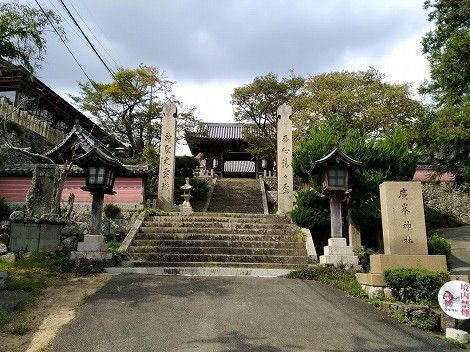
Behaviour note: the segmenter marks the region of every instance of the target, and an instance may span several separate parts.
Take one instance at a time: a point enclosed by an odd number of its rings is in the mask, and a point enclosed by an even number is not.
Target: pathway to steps
[[[244,278],[156,276],[146,275],[119,275],[112,278],[104,288],[89,298],[81,309],[79,315],[61,330],[47,351],[52,352],[144,352],[155,351],[230,352],[365,351],[427,351],[462,351],[456,347],[416,328],[399,323],[373,307],[354,298],[335,288],[315,282],[280,278]]]
[[[450,242],[452,254],[451,258],[452,260],[451,267],[454,273],[459,274],[465,274],[470,276],[470,226],[463,226],[461,227],[449,228],[445,228],[437,229],[436,232],[440,234],[444,237]]]
[[[274,215],[231,213],[194,213],[186,216],[180,213],[171,213],[167,215],[151,216],[145,220],[128,249],[128,261],[122,264],[128,267],[164,267],[168,268],[183,267],[243,268],[276,269],[293,269],[309,262],[304,242],[297,240],[298,227],[292,224],[286,217]]]
[[[225,178],[217,180],[208,209],[208,212],[227,213],[240,213],[263,214],[262,196],[259,179],[249,179]]]

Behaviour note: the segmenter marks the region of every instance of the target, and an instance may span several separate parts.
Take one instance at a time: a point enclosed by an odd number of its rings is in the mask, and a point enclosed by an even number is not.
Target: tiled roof
[[[255,171],[255,162],[253,161],[228,161],[224,162],[224,172],[231,173],[254,173]]]
[[[207,123],[202,126],[204,126],[201,134],[203,134],[205,138],[214,139],[243,139],[243,130],[244,124],[236,123]]]
[[[112,153],[107,146],[104,145],[104,144],[78,124],[75,124],[72,129],[62,142],[46,153],[46,156],[53,158],[58,154],[60,155],[62,150],[67,151],[70,149],[71,145],[76,143],[74,138],[76,138],[78,143],[83,149],[86,152],[90,151],[93,147],[100,149],[106,156],[113,157]]]
[[[0,175],[32,175],[36,164],[12,164],[10,165],[4,165],[0,167]],[[148,165],[123,165],[127,170],[126,174],[143,174],[147,173],[149,169]],[[76,175],[84,174],[84,170],[76,165],[73,165],[70,174],[78,174]]]
[[[221,139],[240,140],[244,140],[244,132],[248,127],[252,133],[259,133],[259,130],[256,125],[247,124],[239,123],[200,123],[200,128],[196,133],[197,136],[207,139]]]

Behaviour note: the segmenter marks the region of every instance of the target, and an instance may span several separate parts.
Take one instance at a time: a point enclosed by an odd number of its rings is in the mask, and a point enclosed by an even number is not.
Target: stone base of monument
[[[447,328],[446,331],[446,338],[450,338],[459,342],[463,344],[467,344],[469,340],[469,333],[466,331],[453,328]]]
[[[351,267],[358,267],[358,257],[354,255],[353,248],[347,245],[346,238],[329,238],[328,241],[328,245],[324,247],[324,255],[320,256],[319,259],[320,264],[326,264],[333,265],[336,267],[342,266]]]
[[[408,268],[421,269],[426,269],[433,272],[442,272],[447,271],[446,258],[444,255],[409,255],[387,254],[370,255],[370,273],[356,273],[356,278],[366,292],[371,296],[375,295],[379,291],[385,287],[384,275],[384,271],[388,269]]]
[[[107,247],[104,236],[100,235],[84,235],[84,241],[77,244],[77,251],[71,252],[71,260],[85,259],[95,261],[103,261],[112,259],[112,254],[107,251]]]
[[[42,252],[55,251],[59,248],[60,242],[60,234],[63,227],[64,227],[65,221],[56,214],[45,214],[40,217],[28,217],[21,211],[15,211],[10,218],[11,224],[9,247],[12,251]]]

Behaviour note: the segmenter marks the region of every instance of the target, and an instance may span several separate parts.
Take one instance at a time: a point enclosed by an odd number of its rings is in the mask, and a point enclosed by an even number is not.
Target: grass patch
[[[361,286],[356,279],[354,273],[338,269],[332,266],[326,266],[312,265],[314,266],[309,266],[293,271],[286,276],[288,278],[293,278],[307,280],[315,280],[328,285],[334,286],[346,292],[355,297],[363,299],[367,299],[367,295],[362,291]]]
[[[12,320],[14,314],[10,312],[8,312],[4,310],[0,310],[0,327],[3,326],[8,323]]]
[[[30,331],[31,329],[29,326],[23,323],[21,323],[19,324],[14,326],[10,329],[10,333],[16,335],[24,335]]]
[[[436,328],[436,321],[434,317],[424,317],[420,318],[415,318],[411,321],[410,325],[418,328],[425,331],[434,331]]]
[[[73,275],[84,275],[92,273],[101,272],[101,268],[97,268],[93,263],[83,262],[78,263],[71,261],[69,253],[36,253],[26,258],[21,258],[11,263],[0,261],[0,271],[7,271],[8,275],[5,281],[5,289],[28,292],[28,294],[16,304],[11,312],[0,310],[0,329],[12,322],[16,315],[35,303],[36,299],[39,295],[41,290],[47,287],[53,283],[57,283]],[[3,329],[1,330],[11,332],[12,328],[17,328],[18,334],[25,328],[18,325],[7,330]]]
[[[399,312],[396,312],[390,315],[390,316],[395,319],[401,323],[406,323],[407,320],[406,319],[403,313]]]
[[[450,343],[457,347],[462,348],[460,349],[465,349],[467,348],[467,344],[462,343],[454,339],[450,338],[447,338],[443,339]]]

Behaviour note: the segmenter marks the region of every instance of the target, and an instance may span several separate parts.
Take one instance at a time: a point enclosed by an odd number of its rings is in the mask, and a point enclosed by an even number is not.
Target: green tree
[[[252,83],[236,88],[233,93],[231,102],[235,109],[235,120],[249,124],[255,128],[246,128],[244,133],[246,139],[250,144],[248,151],[254,155],[265,157],[270,156],[275,159],[276,153],[276,140],[277,108],[283,104],[291,104],[294,97],[298,94],[304,83],[304,78],[291,73],[289,77],[279,79],[274,73],[270,73],[255,78]]]
[[[172,94],[173,82],[162,75],[158,68],[151,66],[141,65],[135,69],[121,69],[116,72],[114,81],[107,83],[101,83],[94,81],[79,84],[81,91],[81,96],[71,96],[74,102],[82,109],[96,116],[101,127],[108,132],[129,145],[129,152],[131,157],[141,157],[145,147],[157,148],[160,141],[160,120],[162,116],[162,105],[164,101],[171,100],[178,103]],[[179,113],[178,128],[180,138],[185,130],[193,128],[196,124],[196,120],[193,115],[193,109],[186,109]]]
[[[293,122],[296,129],[296,139],[301,140],[308,135],[308,131],[320,121],[328,121],[330,125],[335,125],[337,132],[344,136],[349,128],[371,136],[377,136],[395,126],[411,127],[415,120],[423,118],[425,110],[422,104],[411,97],[410,86],[403,84],[392,84],[384,82],[384,75],[375,69],[371,68],[369,70],[356,72],[344,71],[315,75],[307,79],[302,93],[293,99],[295,112]]]
[[[428,20],[435,23],[435,28],[426,34],[422,41],[423,51],[427,56],[430,64],[430,81],[423,84],[420,92],[430,95],[435,103],[432,114],[422,123],[419,130],[423,132],[420,139],[421,144],[427,147],[429,159],[438,165],[441,171],[450,171],[457,172],[459,178],[468,181],[470,180],[470,64],[470,4],[470,0],[427,0],[424,7],[430,10]]]
[[[46,52],[46,40],[45,36],[46,32],[51,30],[48,17],[65,40],[63,29],[59,26],[61,19],[59,15],[50,10],[45,9],[45,14],[39,9],[27,5],[23,5],[16,1],[13,2],[7,2],[0,5],[0,57],[10,61],[15,64],[20,64],[26,67],[29,71],[33,72],[34,67],[38,67],[43,59]]]
[[[305,180],[310,180],[312,187],[309,194],[299,193],[299,198],[296,203],[296,209],[292,213],[292,217],[295,222],[302,226],[308,225],[311,229],[325,231],[325,222],[324,215],[327,210],[327,203],[317,196],[321,193],[321,181],[318,175],[313,174],[313,165],[315,161],[325,156],[335,147],[341,147],[346,154],[363,163],[362,167],[351,175],[349,184],[353,191],[349,197],[349,205],[354,222],[360,226],[375,231],[380,227],[379,184],[385,181],[410,180],[414,174],[419,154],[411,148],[412,142],[409,135],[403,127],[397,126],[388,129],[377,138],[371,137],[357,130],[349,128],[344,133],[342,125],[340,132],[336,125],[328,121],[321,121],[310,129],[308,136],[298,147],[293,156],[293,164],[294,172]]]

